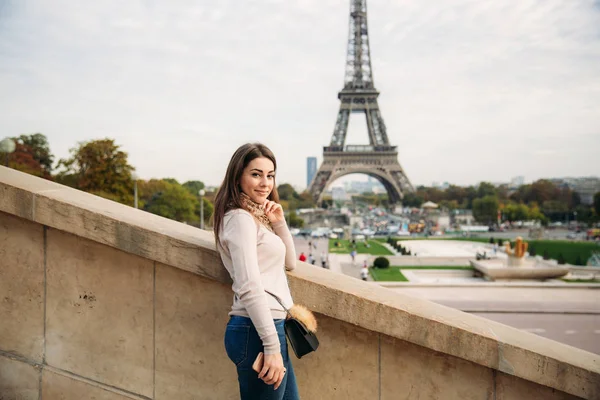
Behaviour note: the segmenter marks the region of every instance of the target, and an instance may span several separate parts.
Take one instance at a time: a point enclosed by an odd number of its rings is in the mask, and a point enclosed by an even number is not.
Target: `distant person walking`
[[[300,257],[299,255],[299,260],[303,262],[306,262],[307,258],[305,254],[303,253],[305,252],[301,252]]]
[[[365,260],[365,263],[361,269],[360,274],[361,278],[363,281],[367,281],[369,273],[368,268]]]
[[[355,258],[357,254],[356,250],[352,250],[350,254],[352,259],[353,264],[355,262]]]
[[[309,253],[308,259],[308,263],[312,264],[313,266],[315,263],[315,259],[312,254],[313,253]]]
[[[327,268],[327,253],[324,251],[322,251],[320,256],[322,268]]]

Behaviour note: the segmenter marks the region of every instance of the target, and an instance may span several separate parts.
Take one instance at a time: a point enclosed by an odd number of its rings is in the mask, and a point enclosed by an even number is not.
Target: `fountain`
[[[486,280],[495,281],[526,280],[534,280],[543,281],[549,279],[555,279],[566,275],[570,270],[566,267],[557,265],[551,262],[534,258],[526,258],[528,245],[521,237],[517,237],[514,248],[511,248],[510,243],[506,243],[505,248],[506,258],[498,258],[486,260],[470,260],[471,265],[478,271],[481,272]]]
[[[519,235],[516,240],[514,249],[512,249],[509,241],[505,242],[505,251],[508,257],[508,261],[507,265],[510,267],[519,267],[523,266],[528,246],[528,243],[525,243]]]

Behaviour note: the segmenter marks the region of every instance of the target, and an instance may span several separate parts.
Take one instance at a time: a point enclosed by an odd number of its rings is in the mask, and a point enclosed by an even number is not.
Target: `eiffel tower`
[[[350,20],[344,88],[339,92],[340,106],[330,145],[323,148],[323,161],[309,187],[309,191],[317,203],[321,201],[325,188],[342,176],[354,173],[362,173],[373,177],[382,183],[387,191],[390,205],[400,203],[405,193],[415,191],[398,161],[397,147],[390,145],[385,126],[377,101],[379,93],[374,86],[368,36],[366,0],[350,0]],[[367,122],[369,141],[369,145],[345,145],[350,113],[364,113]]]

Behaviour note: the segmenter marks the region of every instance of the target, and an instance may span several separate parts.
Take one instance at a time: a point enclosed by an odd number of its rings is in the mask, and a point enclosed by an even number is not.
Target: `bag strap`
[[[266,290],[265,291],[265,292],[275,298],[276,300],[282,307],[286,312],[287,314],[291,316],[289,309],[286,307],[285,306],[280,298],[276,295]]]

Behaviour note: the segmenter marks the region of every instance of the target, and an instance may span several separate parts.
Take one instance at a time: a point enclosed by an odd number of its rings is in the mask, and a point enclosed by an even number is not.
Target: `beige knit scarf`
[[[254,216],[255,219],[261,224],[266,227],[269,231],[273,232],[273,228],[268,216],[264,213],[263,206],[253,201],[249,196],[242,192],[241,194],[240,201],[244,209]]]

